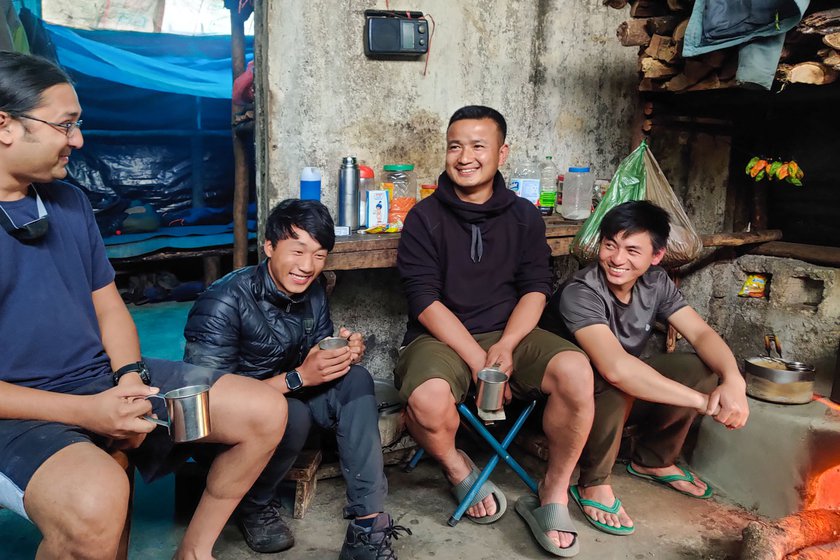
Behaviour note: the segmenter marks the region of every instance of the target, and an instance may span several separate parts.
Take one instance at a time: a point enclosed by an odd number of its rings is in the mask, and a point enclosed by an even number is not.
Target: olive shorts
[[[428,334],[423,334],[401,349],[395,371],[395,385],[406,402],[413,391],[426,381],[436,378],[444,379],[448,382],[456,402],[463,402],[471,384],[472,375],[467,365],[452,348]],[[575,351],[583,353],[576,345],[550,332],[535,327],[519,344],[513,352],[513,372],[510,383],[513,394],[519,399],[538,398],[542,395],[540,388],[547,365],[556,354],[565,351]],[[503,331],[495,331],[472,336],[485,351],[501,339]]]

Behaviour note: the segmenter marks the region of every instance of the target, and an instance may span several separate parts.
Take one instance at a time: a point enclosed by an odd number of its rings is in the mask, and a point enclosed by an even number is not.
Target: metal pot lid
[[[746,373],[777,383],[806,382],[813,382],[815,378],[815,369],[809,365],[810,369],[789,369],[786,363],[780,360],[770,359],[763,356],[749,358],[745,360],[745,369]]]

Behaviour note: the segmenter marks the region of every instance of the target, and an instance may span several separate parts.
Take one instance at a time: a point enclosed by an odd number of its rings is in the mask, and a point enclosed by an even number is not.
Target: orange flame
[[[840,464],[828,469],[810,481],[806,494],[806,503],[804,509],[840,509]]]
[[[818,394],[814,393],[813,400],[819,402],[823,404],[830,409],[835,411],[840,412],[840,404],[835,403],[831,401],[827,398]]]

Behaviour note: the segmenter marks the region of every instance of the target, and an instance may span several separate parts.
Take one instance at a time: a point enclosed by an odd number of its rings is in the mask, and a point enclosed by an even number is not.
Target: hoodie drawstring
[[[471,249],[470,253],[472,262],[476,263],[480,262],[483,254],[483,244],[480,227],[474,224],[471,224],[472,239],[471,240]]]

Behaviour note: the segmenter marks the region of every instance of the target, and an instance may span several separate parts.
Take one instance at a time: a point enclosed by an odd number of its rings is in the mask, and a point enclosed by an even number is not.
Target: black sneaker
[[[290,548],[294,545],[294,537],[290,529],[283,520],[277,507],[273,503],[258,511],[239,515],[237,523],[249,547],[256,552],[263,553],[281,552]]]
[[[375,519],[372,527],[368,529],[359,526],[351,522],[348,527],[344,543],[338,560],[397,560],[397,556],[391,548],[391,538],[398,539],[400,530],[409,535],[413,534],[409,528],[394,524],[390,516],[386,513],[380,513]]]

